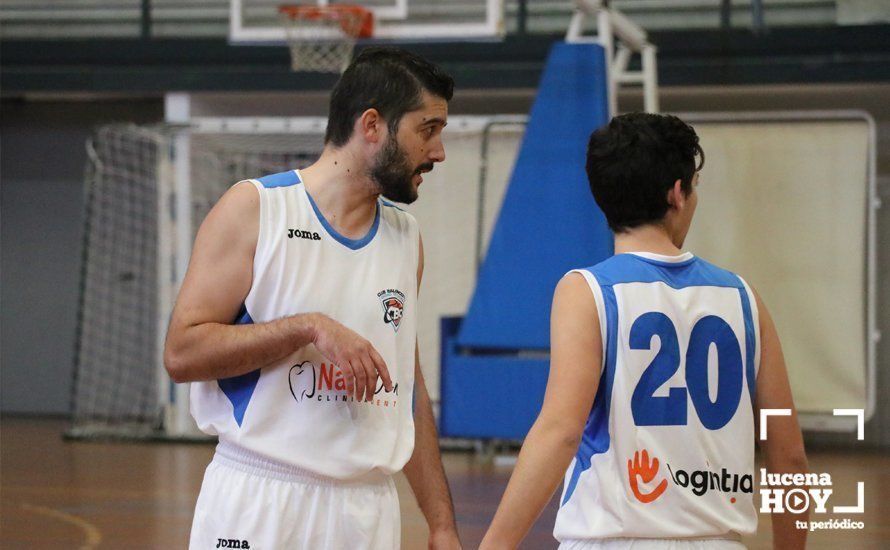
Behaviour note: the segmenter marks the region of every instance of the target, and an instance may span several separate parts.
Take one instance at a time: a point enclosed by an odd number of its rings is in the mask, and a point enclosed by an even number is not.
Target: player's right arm
[[[760,409],[791,409],[791,416],[769,416],[766,441],[758,439],[768,471],[772,473],[806,473],[809,469],[802,436],[793,400],[781,346],[774,323],[765,305],[755,291],[761,335],[761,362],[756,384],[755,425],[759,429]],[[797,514],[787,513],[772,513],[773,547],[777,549],[804,549],[808,530],[796,528],[795,521],[807,521],[808,513]]]
[[[516,466],[491,524],[480,546],[480,550],[516,549],[565,477],[565,472],[576,453],[597,391],[602,370],[602,341],[596,303],[589,287],[582,274],[570,273],[559,282],[554,294],[551,318],[551,349],[550,370],[542,410],[524,441]]]
[[[165,367],[173,380],[179,382],[222,379],[247,373],[282,360],[303,346],[312,343],[343,371],[349,393],[355,392],[356,398],[372,399],[379,373],[388,391],[392,386],[385,363],[370,343],[352,330],[320,313],[304,313],[263,323],[232,325],[252,285],[253,265],[259,230],[259,191],[250,183],[241,183],[227,191],[207,216],[198,231],[188,268],[174,308],[167,333],[164,356]]]

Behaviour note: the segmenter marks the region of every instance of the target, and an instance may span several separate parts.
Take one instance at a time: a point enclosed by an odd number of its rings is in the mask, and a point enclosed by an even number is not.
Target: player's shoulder
[[[405,210],[400,206],[380,197],[378,200],[381,222],[386,224],[399,232],[408,232],[417,231],[417,222],[414,216]]]
[[[744,282],[741,276],[734,272],[710,262],[702,258],[696,257],[695,269],[708,279],[720,284],[720,286],[737,287],[744,287]]]
[[[194,246],[196,251],[208,248],[216,249],[217,245],[221,245],[228,250],[237,249],[241,247],[255,247],[258,237],[260,209],[260,197],[256,188],[248,181],[242,181],[229,188],[219,199],[210,210],[202,222]]]
[[[648,263],[641,262],[641,258],[634,254],[616,254],[608,258],[590,266],[579,268],[573,271],[590,274],[600,282],[607,284],[633,279],[635,275],[648,270]]]
[[[242,180],[231,186],[220,198],[215,205],[214,210],[223,213],[227,216],[234,216],[239,218],[242,216],[252,216],[259,213],[259,192],[251,180]]]
[[[676,288],[691,286],[718,286],[738,288],[744,286],[741,277],[728,270],[690,253],[672,258],[668,261],[663,256],[629,253],[615,255],[591,266],[580,269],[589,273],[602,285],[611,285],[636,282],[662,282]]]
[[[287,171],[271,174],[256,178],[249,181],[256,182],[263,189],[274,189],[287,188],[302,185],[302,180],[297,170],[289,170]]]

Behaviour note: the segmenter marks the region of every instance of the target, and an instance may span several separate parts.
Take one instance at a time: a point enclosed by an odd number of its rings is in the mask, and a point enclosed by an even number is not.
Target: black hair
[[[422,94],[424,90],[449,102],[453,95],[454,80],[437,66],[418,55],[403,49],[388,47],[371,47],[363,50],[352,62],[340,78],[331,94],[328,123],[324,142],[339,147],[345,145],[351,137],[356,119],[366,110],[372,108],[376,109],[387,123],[391,133],[395,132],[402,117],[406,113],[420,108],[422,104]]]
[[[645,224],[660,221],[668,211],[667,193],[679,178],[684,195],[691,194],[693,175],[704,165],[704,154],[694,129],[675,116],[644,113],[631,113],[615,117],[607,124],[592,133],[587,149],[586,170],[591,190],[597,203],[605,215],[610,228],[615,232],[621,232]],[[701,160],[696,165],[696,156]]]

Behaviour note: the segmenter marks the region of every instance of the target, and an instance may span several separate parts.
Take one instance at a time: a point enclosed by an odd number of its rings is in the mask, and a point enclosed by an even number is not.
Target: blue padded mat
[[[506,349],[548,349],[550,308],[553,290],[558,281],[569,269],[593,265],[613,254],[613,240],[605,219],[591,195],[585,173],[585,151],[590,132],[609,121],[604,51],[600,45],[558,43],[551,48],[523,141],[468,311],[456,341],[462,347]]]
[[[542,405],[549,369],[549,360],[545,358],[520,358],[513,356],[485,355],[466,355],[456,349],[454,337],[460,325],[460,318],[442,318],[441,323],[441,369],[440,387],[441,403],[439,431],[442,437],[455,437],[513,439],[523,439],[537,417]]]

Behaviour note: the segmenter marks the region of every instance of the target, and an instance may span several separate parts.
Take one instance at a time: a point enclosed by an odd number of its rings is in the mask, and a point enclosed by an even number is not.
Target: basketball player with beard
[[[451,498],[441,462],[431,405],[419,365],[416,336],[417,296],[423,270],[423,248],[416,220],[381,197],[406,204],[416,200],[423,175],[446,158],[441,136],[453,90],[452,78],[421,57],[395,48],[365,49],[346,70],[332,92],[324,150],[317,162],[305,168],[236,183],[209,213],[198,232],[191,261],[172,316],[166,342],[165,365],[176,382],[191,382],[191,411],[202,431],[219,436],[219,445],[205,475],[192,526],[191,547],[294,548],[398,548],[400,541],[400,510],[392,475],[403,469],[430,527],[430,548],[459,548]]]

